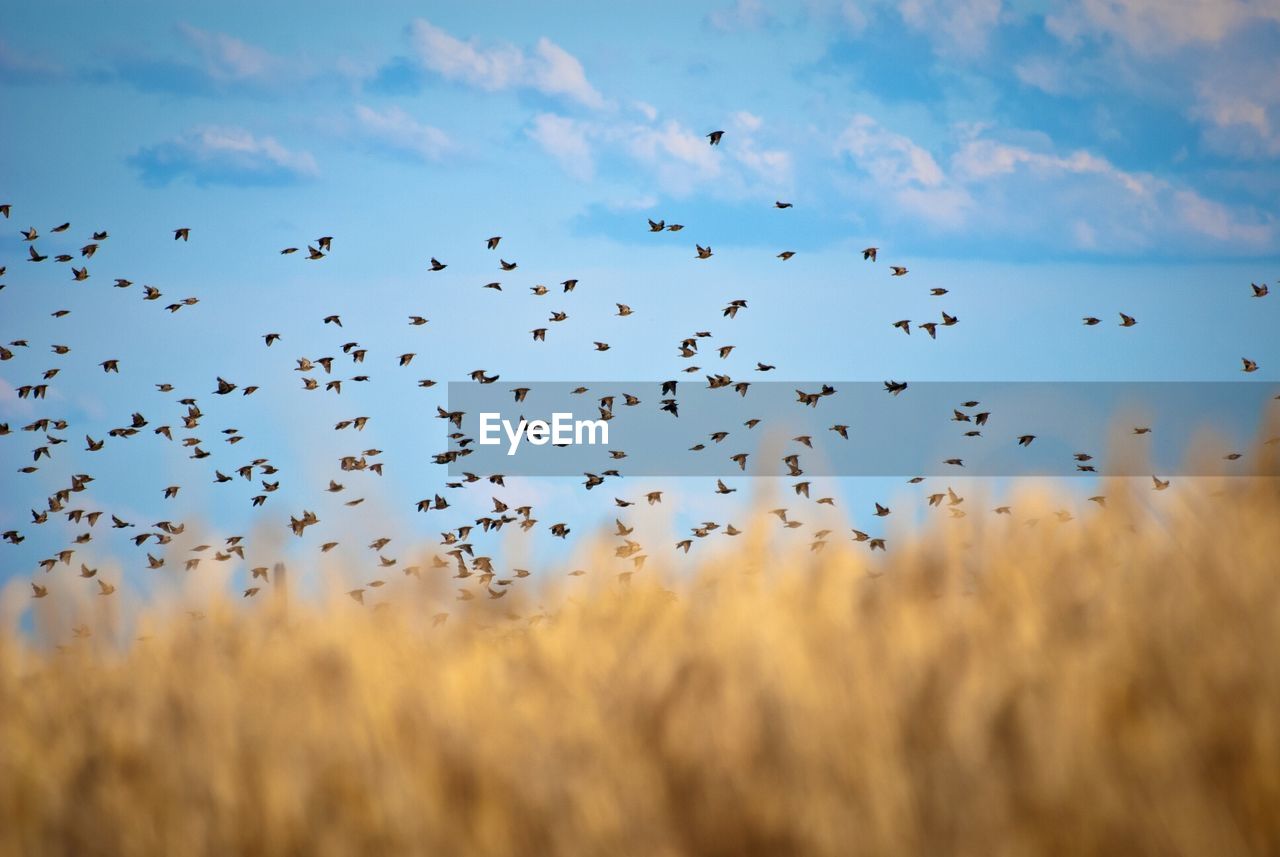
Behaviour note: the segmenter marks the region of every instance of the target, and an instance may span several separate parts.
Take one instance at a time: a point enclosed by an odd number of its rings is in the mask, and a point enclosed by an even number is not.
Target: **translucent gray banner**
[[[447,408],[438,412],[448,448],[435,456],[452,474],[551,476],[683,476],[1023,476],[1276,474],[1280,442],[1280,384],[1269,382],[735,382],[728,379],[584,383],[510,382],[500,378],[492,383],[449,383]]]

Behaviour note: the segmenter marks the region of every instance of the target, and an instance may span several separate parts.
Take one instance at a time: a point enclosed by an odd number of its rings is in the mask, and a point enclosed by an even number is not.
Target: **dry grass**
[[[867,576],[866,551],[840,545],[760,569],[748,562],[751,547],[679,584],[648,567],[623,587],[601,561],[562,608],[531,622],[527,605],[479,602],[432,629],[432,605],[397,604],[377,612],[341,599],[279,615],[223,607],[197,622],[178,615],[143,642],[117,650],[92,637],[52,654],[12,633],[0,641],[0,852],[27,855],[429,854],[438,855],[817,855],[1272,854],[1280,852],[1280,500],[1274,481],[1237,482],[1216,498],[1183,484],[1149,498],[1161,508],[1158,520],[1112,491],[1110,506],[1059,524],[1050,513],[1035,528],[984,513],[946,521],[912,544],[893,544],[878,577]]]

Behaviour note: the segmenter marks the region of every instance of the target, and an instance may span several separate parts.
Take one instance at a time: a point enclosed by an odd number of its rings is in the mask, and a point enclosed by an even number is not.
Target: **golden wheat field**
[[[117,646],[95,633],[54,649],[13,630],[0,640],[0,852],[27,855],[421,854],[452,855],[1265,854],[1280,851],[1280,496],[1275,480],[1185,480],[1168,492],[1111,484],[1106,505],[1060,521],[1047,495],[1019,498],[1020,515],[943,519],[870,566],[863,551],[828,550],[773,559],[757,543],[739,542],[689,579],[647,567],[624,583],[602,561],[569,589],[542,592],[545,608],[517,602],[448,603],[396,602],[365,610],[343,597],[249,612],[229,601],[194,618],[180,611],[143,610],[137,639]]]

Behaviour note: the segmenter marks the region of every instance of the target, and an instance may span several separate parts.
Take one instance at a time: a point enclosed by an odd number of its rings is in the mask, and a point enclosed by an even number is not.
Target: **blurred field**
[[[115,647],[96,634],[54,650],[13,631],[0,638],[0,853],[30,855],[426,854],[441,855],[1053,855],[1280,854],[1280,492],[1274,480],[1182,481],[1166,492],[1110,485],[1106,509],[1087,504],[1061,523],[1049,498],[1021,498],[1014,519],[974,507],[964,519],[942,518],[916,541],[893,543],[882,561],[837,532],[826,550],[773,562],[744,536],[689,580],[648,565],[624,584],[607,556],[561,594],[545,593],[546,612],[519,600],[401,603],[362,608],[344,597],[283,612],[253,601],[208,607],[205,616],[145,615],[146,640]]]

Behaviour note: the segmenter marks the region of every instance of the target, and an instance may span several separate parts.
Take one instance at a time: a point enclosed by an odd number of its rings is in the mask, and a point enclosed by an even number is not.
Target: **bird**
[[[181,228],[173,229],[174,241],[181,240],[185,242],[189,241],[190,228],[185,227]]]
[[[442,263],[436,258],[432,257],[430,260],[430,271],[435,272],[441,271],[448,267],[446,263]]]
[[[1243,368],[1243,372],[1250,373],[1257,371],[1258,365],[1256,362],[1247,358],[1242,358]]]
[[[710,145],[715,146],[719,145],[725,132],[722,130],[715,130],[706,135]]]
[[[1131,327],[1137,324],[1136,319],[1124,313],[1119,313],[1121,320],[1120,326],[1125,327]]]
[[[779,209],[785,209],[792,208],[793,204],[789,202],[777,201],[775,203],[775,207]]]
[[[1266,283],[1260,285],[1256,284],[1251,284],[1252,291],[1255,298],[1259,298],[1267,296],[1270,291]]]
[[[891,276],[897,277],[904,276],[908,273],[908,269],[906,267],[898,266],[890,266]]]
[[[710,246],[703,247],[702,245],[696,245],[697,259],[709,259],[713,254]]]

